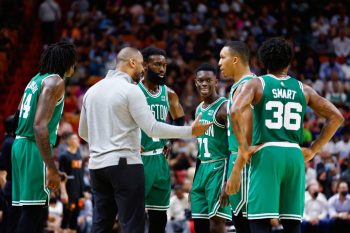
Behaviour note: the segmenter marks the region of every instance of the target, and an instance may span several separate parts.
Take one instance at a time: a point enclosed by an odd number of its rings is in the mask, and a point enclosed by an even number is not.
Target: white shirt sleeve
[[[136,85],[130,89],[127,94],[128,104],[129,111],[136,123],[149,137],[160,138],[186,138],[192,136],[192,128],[189,126],[174,126],[157,121],[152,113],[149,108],[147,103],[146,98],[140,89]]]
[[[86,114],[86,110],[84,105],[85,103],[85,97],[84,100],[81,111],[80,115],[79,128],[78,130],[79,136],[87,142],[88,142],[88,128]]]

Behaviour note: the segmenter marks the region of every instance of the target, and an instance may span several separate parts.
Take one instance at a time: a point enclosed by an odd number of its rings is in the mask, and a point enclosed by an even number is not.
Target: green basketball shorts
[[[43,161],[38,148],[35,142],[31,140],[17,136],[13,144],[12,151],[12,205],[16,206],[31,205],[47,205],[49,201],[50,193],[49,189],[46,186],[46,167]]]
[[[192,218],[200,218],[209,219],[216,216],[232,221],[232,214],[230,206],[220,207],[219,199],[220,195],[225,179],[226,161],[228,160],[219,160],[212,162],[206,163],[202,161],[197,171],[193,182],[192,189],[190,194],[191,202]]]
[[[298,144],[285,142],[270,142],[264,144],[252,157],[251,162],[248,191],[248,219],[254,219],[277,218],[284,219],[301,220],[303,214],[304,204],[305,180],[305,175],[304,158],[301,150]]]
[[[239,190],[236,194],[232,195],[229,196],[229,198],[233,214],[237,216],[241,211],[243,216],[243,217],[247,217],[247,211],[248,185],[248,173],[250,165],[248,163],[243,169],[241,172],[241,181]],[[237,152],[232,152],[230,156],[228,169],[227,178],[228,179],[231,173],[237,158]]]
[[[145,182],[145,205],[146,209],[164,211],[166,211],[169,207],[171,189],[171,185],[170,172],[168,162],[163,154],[156,155],[145,155],[141,156],[143,161],[144,166]]]

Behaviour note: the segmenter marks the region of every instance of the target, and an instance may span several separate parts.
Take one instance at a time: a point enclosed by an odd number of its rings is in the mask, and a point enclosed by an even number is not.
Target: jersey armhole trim
[[[225,128],[225,125],[219,123],[216,119],[216,115],[218,111],[222,105],[223,104],[226,102],[227,103],[228,101],[226,100],[222,102],[216,109],[213,115],[213,121],[215,125],[221,128]],[[223,98],[222,96],[220,99]]]
[[[261,82],[263,90],[264,90],[265,86],[265,82],[263,78],[261,77],[257,77]]]

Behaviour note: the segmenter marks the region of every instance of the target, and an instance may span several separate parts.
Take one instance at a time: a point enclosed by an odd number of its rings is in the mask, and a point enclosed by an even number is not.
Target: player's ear
[[[235,57],[232,57],[232,62],[233,64],[237,64],[239,59],[237,56],[233,56]]]

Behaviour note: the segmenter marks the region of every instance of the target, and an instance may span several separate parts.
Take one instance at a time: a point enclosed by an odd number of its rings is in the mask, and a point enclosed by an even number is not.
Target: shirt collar
[[[125,80],[130,83],[135,84],[135,83],[131,77],[126,73],[118,70],[109,70],[107,73],[106,78],[119,78],[119,77],[124,79]]]

